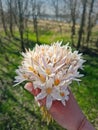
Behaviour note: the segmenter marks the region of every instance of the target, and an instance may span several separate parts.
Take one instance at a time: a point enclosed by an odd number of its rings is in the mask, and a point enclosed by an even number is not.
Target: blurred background
[[[85,75],[79,85],[75,82],[73,82],[72,87],[72,91],[78,103],[86,116],[93,125],[98,130],[98,0],[0,0],[0,130],[59,130],[63,130],[63,128],[59,126],[56,122],[51,123],[47,126],[45,121],[42,121],[42,116],[39,109],[36,104],[32,95],[23,89],[24,83],[13,88],[13,83],[15,75],[15,71],[20,64],[22,59],[21,54],[23,50],[25,53],[25,48],[29,48],[33,49],[36,43],[40,44],[50,44],[57,41],[63,41],[63,45],[69,42],[70,46],[72,46],[73,50],[77,49],[83,53],[83,57],[86,61],[84,66],[84,70],[80,71]]]

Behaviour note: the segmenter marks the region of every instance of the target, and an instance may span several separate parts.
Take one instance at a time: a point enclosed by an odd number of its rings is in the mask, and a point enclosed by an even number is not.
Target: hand
[[[87,120],[79,107],[71,91],[70,92],[69,99],[66,103],[66,106],[65,106],[59,101],[53,101],[53,103],[50,109],[49,108],[49,113],[51,114],[55,121],[57,121],[59,125],[60,124],[63,128],[67,128],[69,130],[95,130],[93,127]],[[29,92],[35,96],[37,96],[37,94],[41,91],[38,89],[34,89],[33,84],[31,83],[27,83],[24,88],[29,91]],[[39,100],[40,105],[45,105],[45,99],[41,99],[43,100]],[[85,122],[84,120],[85,118]]]

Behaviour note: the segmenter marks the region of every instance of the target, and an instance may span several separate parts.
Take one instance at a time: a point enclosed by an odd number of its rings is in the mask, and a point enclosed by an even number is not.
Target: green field
[[[0,39],[0,130],[63,130],[63,128],[59,126],[56,122],[51,123],[48,127],[45,123],[47,122],[41,121],[42,117],[40,113],[39,109],[36,104],[32,95],[23,89],[24,83],[15,87],[13,87],[13,83],[15,74],[15,71],[20,64],[21,62],[21,54],[20,44],[19,35],[16,31],[15,36],[18,37],[17,39],[13,38],[4,37],[4,34]],[[73,82],[72,87],[72,91],[76,98],[81,108],[87,117],[97,130],[98,130],[98,56],[83,55],[83,56],[86,61],[85,65],[84,66],[84,70],[81,71],[84,75],[81,82],[79,86],[77,82]],[[40,42],[41,44],[45,43],[48,44],[54,41],[60,40],[61,41],[62,39],[64,44],[69,41],[70,43],[70,37],[69,32],[65,34],[64,31],[61,35],[61,33],[55,34],[55,32],[47,30],[40,28]],[[35,35],[34,33],[29,33],[29,42],[28,40],[25,44],[26,49],[28,47],[32,48],[35,44],[36,40]],[[25,40],[26,38],[26,34],[24,34]]]

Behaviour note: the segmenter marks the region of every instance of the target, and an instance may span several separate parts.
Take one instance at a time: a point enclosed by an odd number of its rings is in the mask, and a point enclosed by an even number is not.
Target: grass
[[[0,102],[0,130],[43,130],[51,130],[49,129],[56,130],[63,130],[63,128],[56,123],[57,122],[52,123],[48,126],[47,127],[46,123],[47,122],[41,121],[41,116],[39,109],[36,104],[33,96],[23,89],[24,83],[15,87],[13,87],[13,83],[15,74],[15,71],[17,67],[20,63],[21,62],[21,58],[20,51],[21,53],[20,45],[20,41],[16,39],[9,39],[2,38],[0,42],[0,47],[1,45],[0,52]],[[95,126],[96,130],[98,130],[98,57],[88,56],[90,55],[84,55],[84,59],[88,60],[85,62],[84,70],[80,72],[84,74],[84,76],[81,81],[79,86],[76,82],[73,82],[72,87],[72,91],[80,106],[83,111],[92,124]],[[39,30],[40,42],[43,43],[49,44],[51,42],[59,40],[59,41],[63,40],[64,43],[70,41],[70,36],[68,31],[65,36],[64,32],[61,34],[57,32],[49,31],[49,29],[41,29]],[[26,45],[27,47],[31,47],[33,46],[33,42],[36,42],[35,34],[33,34],[30,30],[29,32],[29,39],[32,43]],[[19,38],[19,34],[15,31],[15,36]],[[26,34],[24,34],[24,38],[26,39]]]

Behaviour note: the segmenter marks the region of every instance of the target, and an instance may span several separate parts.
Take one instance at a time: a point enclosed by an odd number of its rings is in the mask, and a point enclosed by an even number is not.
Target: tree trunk
[[[88,23],[87,31],[87,35],[86,39],[87,45],[88,47],[88,43],[90,39],[92,27],[91,16],[91,15],[93,11],[94,0],[92,0],[90,6],[89,12]]]
[[[37,17],[37,16],[38,15],[34,15],[33,18],[34,31],[36,35],[36,40],[38,44],[39,42],[38,28]]]
[[[85,18],[86,8],[87,0],[83,0],[83,9],[81,21],[79,32],[78,41],[77,45],[77,49],[79,49],[81,45],[82,35],[84,30],[83,29],[85,22]]]
[[[75,19],[75,11],[72,15],[72,21],[71,34],[71,40],[73,47],[74,45],[74,41],[75,29],[76,22]]]
[[[71,16],[72,23],[71,30],[71,40],[73,47],[74,45],[74,38],[75,32],[76,28],[75,30],[76,20],[76,10],[77,0],[70,0],[69,3],[70,1],[69,5],[70,3]]]
[[[13,21],[12,12],[13,14],[12,9],[12,0],[10,0],[9,4],[10,16],[10,23],[9,27],[11,36],[13,36]]]
[[[21,48],[23,52],[25,52],[24,39],[23,37],[24,33],[23,34],[24,28],[23,18],[22,11],[22,5],[21,0],[18,0],[18,4],[19,12],[19,30],[21,43]]]
[[[3,26],[4,31],[7,36],[8,34],[7,29],[5,21],[4,13],[2,4],[2,0],[0,0],[0,6],[1,18]]]
[[[75,31],[76,19],[76,8],[77,0],[74,1],[70,0],[71,11],[72,23],[72,28],[71,29],[72,35],[75,35]]]
[[[21,42],[21,48],[23,52],[25,52],[24,41],[23,34],[22,30],[20,30],[20,34]]]

